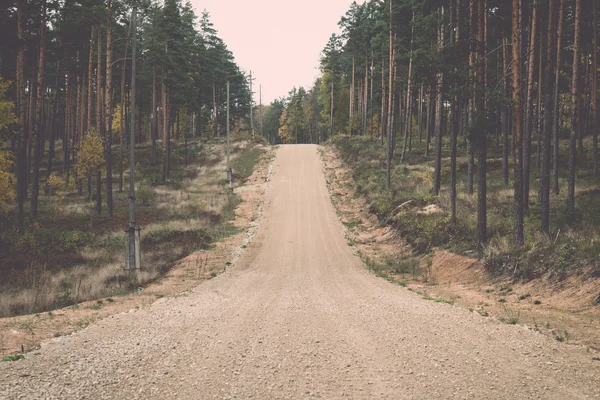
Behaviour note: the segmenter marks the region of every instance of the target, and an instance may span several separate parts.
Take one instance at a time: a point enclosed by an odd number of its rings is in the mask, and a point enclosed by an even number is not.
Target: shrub
[[[149,207],[154,205],[156,198],[156,194],[154,190],[149,186],[140,183],[136,191],[136,198],[141,206]]]

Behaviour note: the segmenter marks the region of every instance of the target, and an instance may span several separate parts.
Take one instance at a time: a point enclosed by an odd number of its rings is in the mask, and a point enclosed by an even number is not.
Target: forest
[[[264,112],[264,134],[271,142],[306,143],[331,139],[353,170],[355,180],[381,221],[393,224],[411,241],[417,252],[426,252],[439,245],[470,253],[477,250],[492,270],[529,278],[550,270],[562,276],[572,268],[598,271],[598,143],[597,82],[598,20],[595,0],[390,0],[353,3],[339,22],[341,34],[333,34],[321,52],[320,75],[310,89],[294,88],[289,95],[268,106]],[[436,204],[445,212],[434,215],[416,216],[399,206],[412,201],[412,207]]]
[[[127,226],[130,149],[135,156],[135,181],[139,223],[145,224],[146,258],[150,273],[140,284],[165,272],[163,266],[190,252],[193,246],[202,247],[231,230],[226,223],[237,201],[234,196],[220,189],[208,196],[189,184],[198,184],[199,166],[216,167],[225,148],[218,144],[209,148],[199,139],[224,137],[228,125],[234,137],[249,130],[250,98],[249,79],[213,26],[208,10],[197,16],[191,4],[177,0],[155,1],[135,0],[16,0],[0,13],[0,151],[0,293],[0,315],[9,315],[65,305],[101,294],[105,287],[123,287],[118,267],[99,287],[85,280],[105,265],[122,263],[123,231]],[[21,289],[36,291],[31,300],[17,301]],[[247,149],[240,162],[252,162],[258,152]],[[188,221],[185,230],[172,226],[178,221]],[[85,265],[93,270],[77,273],[75,266]],[[40,292],[55,293],[42,302]],[[55,289],[48,288],[55,279]]]

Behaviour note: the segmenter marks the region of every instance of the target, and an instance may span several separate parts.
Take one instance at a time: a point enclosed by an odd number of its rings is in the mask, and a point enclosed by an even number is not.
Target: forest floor
[[[169,185],[152,187],[158,199],[152,206],[157,215],[166,215],[159,210],[165,207],[175,210],[185,209],[187,214],[183,220],[178,216],[160,219],[148,217],[142,221],[142,238],[155,232],[165,232],[163,240],[145,246],[142,240],[143,271],[137,284],[130,289],[125,278],[119,287],[108,285],[103,281],[106,276],[123,274],[119,262],[121,255],[110,263],[89,266],[84,263],[71,268],[59,269],[58,274],[65,283],[77,272],[85,284],[96,289],[97,294],[87,293],[91,300],[83,301],[70,300],[75,303],[67,307],[55,307],[32,314],[0,318],[0,357],[34,349],[45,339],[71,334],[84,328],[93,322],[115,314],[137,309],[164,297],[183,295],[193,287],[222,273],[244,250],[253,239],[256,228],[256,221],[262,209],[262,203],[274,156],[273,148],[246,140],[233,141],[232,162],[234,173],[234,185],[232,190],[225,183],[225,147],[223,141],[211,141],[204,143],[186,169],[188,173],[176,190]],[[16,301],[30,301],[35,294],[28,286],[21,292],[14,286],[1,292],[0,300],[7,308]],[[43,290],[44,296],[53,297],[67,284],[52,286],[52,280],[58,279],[48,271]],[[211,234],[208,239],[193,237],[189,239],[176,234],[200,228]],[[148,206],[137,209],[144,215],[151,214]],[[181,241],[189,243],[181,248]]]
[[[597,302],[600,291],[600,279],[580,274],[572,274],[564,279],[558,279],[550,273],[528,280],[519,280],[507,274],[492,275],[482,260],[438,247],[419,254],[401,233],[390,224],[381,221],[373,211],[374,192],[365,193],[358,190],[355,178],[357,172],[341,159],[340,149],[334,144],[329,143],[321,147],[321,157],[332,199],[341,220],[345,226],[347,239],[356,248],[366,264],[374,273],[421,295],[426,299],[455,305],[486,317],[494,318],[504,323],[524,325],[553,338],[557,341],[586,346],[593,350],[600,350],[600,307]],[[442,215],[446,212],[435,203],[413,207],[408,200],[394,211],[405,209],[407,213],[426,215],[433,213]],[[416,164],[407,168],[428,170],[427,164]]]

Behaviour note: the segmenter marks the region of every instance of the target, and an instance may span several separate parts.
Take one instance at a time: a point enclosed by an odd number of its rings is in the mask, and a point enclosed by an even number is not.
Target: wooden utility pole
[[[252,76],[252,71],[250,71],[250,115],[251,135],[253,139],[254,137],[254,133],[253,114],[253,92],[252,85],[253,87]]]
[[[128,228],[127,245],[127,262],[126,267],[130,272],[130,274],[135,280],[136,272],[141,267],[140,250],[140,228],[136,226],[135,211],[135,184],[134,180],[135,166],[135,162],[134,158],[135,152],[135,117],[136,97],[136,8],[134,7],[132,11],[132,40],[132,67],[130,105],[130,143],[129,147],[130,153],[129,161],[130,167],[129,181],[130,179],[129,196],[130,219]]]
[[[226,155],[227,161],[227,182],[231,188],[232,186],[232,173],[230,163],[230,83],[231,82],[227,81],[227,96],[226,109],[227,107],[226,114],[227,119],[226,122],[226,127],[227,147],[226,151],[227,157]]]
[[[262,101],[262,85],[259,85],[259,124],[260,134],[263,135],[263,120]]]

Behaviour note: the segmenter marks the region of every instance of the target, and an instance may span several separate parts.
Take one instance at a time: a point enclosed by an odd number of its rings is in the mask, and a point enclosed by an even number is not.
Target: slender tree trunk
[[[480,247],[487,243],[487,166],[487,139],[486,124],[485,101],[485,82],[486,76],[485,60],[486,54],[485,33],[485,16],[486,10],[484,6],[484,0],[478,0],[478,38],[477,36],[478,48],[479,67],[478,76],[478,90],[476,94],[477,119],[478,151],[478,225],[478,244]]]
[[[25,198],[27,198],[27,192],[29,188],[29,184],[31,183],[31,177],[33,153],[33,148],[35,144],[35,120],[36,104],[37,96],[36,97],[37,90],[37,80],[31,80],[29,86],[29,93],[27,125],[29,139],[28,143],[27,152],[27,170],[26,179],[27,185],[25,189]]]
[[[431,137],[431,133],[433,129],[434,109],[434,99],[433,99],[435,91],[434,90],[434,86],[433,82],[429,84],[429,88],[427,98],[427,113],[425,146],[424,155],[426,157],[428,156]]]
[[[418,105],[418,131],[419,143],[423,142],[422,141],[422,137],[423,107],[424,85],[423,81],[421,81],[419,92]]]
[[[529,208],[530,177],[531,163],[531,143],[534,119],[533,115],[534,91],[534,74],[536,62],[535,58],[537,46],[536,40],[537,36],[537,22],[538,0],[533,0],[532,13],[532,20],[530,28],[530,38],[527,85],[527,97],[526,126],[524,131],[523,144],[523,179],[522,183],[523,187],[523,193],[522,204],[524,211]],[[514,118],[518,117],[516,111],[521,112],[521,108],[517,109],[517,97],[520,102],[521,98],[520,92],[516,97],[513,92],[513,99],[515,109]],[[522,227],[521,232],[517,232],[515,225],[515,235],[521,233],[520,239],[522,237]],[[513,69],[513,89],[514,87],[515,72]],[[514,126],[515,133],[518,133],[519,127]],[[521,245],[522,243],[516,240],[515,243]],[[518,221],[515,214],[515,223]],[[517,202],[515,198],[515,208]]]
[[[57,126],[57,116],[59,85],[59,81],[61,70],[61,58],[57,62],[57,66],[55,78],[55,89],[53,94],[53,98],[52,115],[50,125],[49,150],[48,155],[46,177],[47,182],[52,173],[54,155],[55,153],[55,141]],[[46,194],[50,193],[49,192],[49,188],[46,184]]]
[[[473,126],[475,122],[475,99],[475,83],[476,73],[475,69],[476,53],[476,27],[477,21],[475,0],[470,0],[469,8],[470,12],[469,19],[469,36],[470,40],[469,47],[469,71],[470,79],[469,92],[472,96],[468,96],[468,124],[471,128],[469,133],[467,136],[467,156],[468,160],[467,171],[467,195],[472,196],[474,192],[474,171],[475,167],[473,145],[474,137]]]
[[[404,140],[402,152],[401,157],[401,163],[405,162],[404,161],[406,152],[409,133],[409,127],[412,127],[412,124],[410,120],[411,116],[410,110],[412,109],[411,105],[412,83],[412,76],[413,56],[412,52],[413,50],[414,28],[415,13],[413,9],[412,17],[411,28],[410,51],[408,73],[407,89],[406,98],[406,121],[404,129]]]
[[[45,55],[46,10],[46,0],[42,5],[42,12],[40,30],[40,38],[38,62],[37,89],[37,104],[35,120],[34,133],[36,139],[35,146],[35,153],[32,191],[31,206],[32,218],[37,220],[38,212],[38,203],[40,176],[40,170],[43,141],[43,120],[44,116],[43,112],[44,108],[44,77]]]
[[[557,44],[556,50],[555,81],[554,85],[556,92],[553,105],[553,179],[553,194],[558,195],[560,191],[559,182],[559,122],[560,118],[559,109],[559,91],[560,69],[562,50],[562,36],[564,21],[564,12],[565,0],[560,0],[558,19]],[[594,0],[592,3],[595,4]]]
[[[380,118],[380,133],[381,145],[383,146],[384,142],[384,138],[386,135],[387,130],[386,123],[387,119],[386,118],[386,99],[387,97],[385,79],[385,59],[382,55],[381,64],[381,73],[382,81],[381,79],[382,91],[382,98]]]
[[[442,145],[443,99],[444,101],[443,94],[444,74],[440,72],[437,75],[437,98],[436,105],[437,109],[436,111],[435,134],[436,142],[434,168],[434,179],[432,193],[435,197],[439,194],[441,183],[441,169],[442,149]],[[444,18],[444,6],[442,6],[440,10],[440,24],[438,34],[438,52],[442,52],[444,47],[445,33],[443,18]]]
[[[521,79],[521,52],[519,39],[520,31],[519,23],[521,16],[519,0],[513,0],[512,13],[512,57],[513,61],[512,72],[513,125],[514,144],[514,207],[513,238],[515,246],[522,246],[524,242],[523,218],[524,186],[524,170],[522,167],[522,151],[523,147],[522,128]],[[528,103],[532,96],[533,74],[533,70],[532,57],[530,57],[529,67],[528,96]],[[534,10],[531,34],[532,39],[530,43],[534,44],[535,32],[535,9],[537,0],[534,0]],[[528,104],[528,114],[531,109]],[[529,52],[533,55],[534,51]]]
[[[17,5],[17,33],[19,44],[17,55],[17,69],[16,73],[17,81],[17,111],[19,122],[19,132],[18,155],[17,162],[18,166],[17,185],[18,221],[20,234],[23,234],[25,230],[24,217],[24,205],[26,193],[26,157],[27,141],[26,118],[25,83],[24,72],[24,55],[25,51],[24,36],[23,15],[25,4],[25,0],[18,0]]]
[[[162,184],[166,183],[167,177],[168,138],[169,122],[168,110],[167,101],[167,96],[166,73],[162,80],[162,99],[163,121],[163,155],[162,178]]]
[[[68,175],[69,165],[68,163],[69,159],[69,143],[70,115],[72,84],[72,78],[69,72],[67,70],[66,77],[66,94],[64,112],[64,122],[62,139],[63,155],[63,172],[66,176],[65,177],[65,181],[68,185],[69,181],[69,173]]]
[[[594,176],[598,177],[598,130],[597,103],[597,51],[598,47],[597,38],[598,33],[597,24],[597,2],[592,1],[592,59],[591,74],[592,72],[591,80],[592,78],[591,87],[591,113],[590,117],[591,121],[591,127],[593,143],[593,166]],[[562,26],[562,12],[559,21],[559,26]],[[565,0],[561,0],[561,6],[563,1]]]
[[[450,192],[451,212],[451,225],[456,227],[457,201],[457,142],[460,123],[459,110],[461,102],[461,97],[458,92],[454,96],[452,107],[452,112],[451,145],[451,164],[450,168],[451,172]],[[461,37],[460,25],[461,17],[461,0],[455,0],[454,10],[455,16],[454,20],[455,22],[452,27],[455,29],[454,44],[460,43]],[[461,86],[460,78],[457,78],[456,87]],[[459,76],[457,67],[455,66],[454,71],[457,77]],[[452,6],[449,12],[453,13]]]
[[[152,124],[151,128],[152,152],[152,165],[156,165],[157,159],[157,150],[156,141],[158,137],[158,126],[157,103],[157,95],[156,74],[155,67],[153,64],[152,71]]]
[[[332,74],[331,92],[330,117],[330,138],[332,138],[334,134],[334,87],[333,76]],[[274,140],[272,142],[274,145]]]
[[[355,104],[355,62],[354,49],[352,52],[352,61],[351,84],[350,96],[349,107],[349,112],[350,128],[351,126],[350,133],[351,135],[354,134],[354,125],[353,121]]]
[[[213,97],[213,136],[217,138],[218,132],[218,113],[217,108],[216,93],[216,89],[214,81],[214,74],[213,77],[213,83],[212,87]]]
[[[570,142],[569,165],[568,191],[567,198],[567,219],[569,224],[572,228],[575,217],[575,195],[576,173],[576,162],[577,152],[576,146],[577,134],[580,127],[580,102],[581,102],[579,90],[580,47],[581,35],[581,14],[582,0],[576,0],[575,9],[575,27],[573,51],[572,99],[571,125]]]
[[[371,56],[370,83],[370,97],[369,101],[371,114],[370,115],[369,125],[370,129],[370,134],[372,140],[373,138],[373,126],[374,110],[375,108],[373,103],[374,93],[374,53],[372,50]]]
[[[543,53],[543,20],[540,20],[540,36],[539,43],[540,43],[538,56],[539,60],[538,67],[538,81],[536,121],[536,136],[537,140],[536,153],[536,168],[541,171],[541,143],[542,129],[543,117],[542,113],[543,93],[543,70],[544,72],[543,64],[544,60]],[[540,193],[538,189],[538,202],[540,202]]]
[[[548,48],[547,53],[546,63],[545,82],[544,86],[546,90],[544,102],[544,116],[541,159],[540,193],[541,209],[541,232],[548,236],[550,232],[550,200],[549,196],[550,190],[551,146],[551,133],[553,122],[553,99],[556,93],[554,86],[554,70],[556,43],[555,45],[556,29],[556,13],[554,9],[555,0],[549,0]]]
[[[98,25],[97,34],[97,57],[96,80],[96,121],[97,133],[99,137],[103,137],[102,99],[103,86],[102,81],[102,42],[101,27]],[[99,167],[96,173],[96,214],[101,216],[102,210],[102,195],[101,191],[102,187],[102,181],[101,170]]]
[[[112,0],[107,0],[107,33],[106,40],[107,44],[106,51],[106,76],[105,99],[105,134],[106,190],[107,217],[112,220],[113,212],[112,179],[112,92],[112,30],[111,26],[112,18]]]
[[[503,139],[503,151],[502,172],[503,182],[506,187],[509,183],[509,144],[510,146],[509,135],[510,130],[509,123],[509,108],[504,106],[502,111]],[[507,75],[511,64],[510,49],[508,42],[508,38],[504,37],[503,40],[503,50],[504,70],[504,74],[506,77],[504,80],[504,87],[505,95],[508,99],[510,96],[510,80]]]
[[[386,172],[386,189],[389,190],[391,186],[391,171],[393,148],[393,140],[392,136],[393,132],[392,120],[393,108],[392,102],[393,82],[393,67],[394,63],[393,40],[393,0],[389,0],[389,69],[388,104],[388,125],[387,129],[388,135],[387,165]]]
[[[93,86],[93,60],[94,50],[93,52],[94,44],[94,39],[95,35],[94,30],[94,26],[92,26],[90,38],[89,54],[88,67],[88,79],[87,102],[87,119],[85,129],[86,133],[92,126],[92,112]]]

